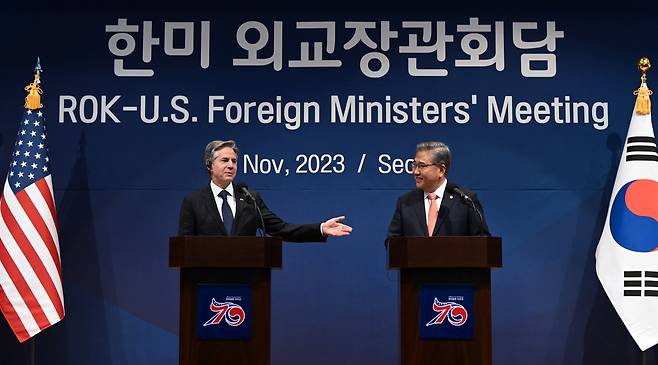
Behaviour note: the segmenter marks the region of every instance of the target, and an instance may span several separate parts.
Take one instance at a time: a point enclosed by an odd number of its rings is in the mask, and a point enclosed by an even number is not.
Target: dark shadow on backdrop
[[[619,364],[641,364],[641,352],[614,309],[598,279],[595,267],[595,253],[607,216],[608,207],[616,176],[622,149],[624,145],[621,137],[617,134],[613,134],[608,137],[607,146],[610,151],[610,167],[599,202],[599,208],[593,232],[580,232],[572,243],[573,251],[579,251],[579,245],[588,243],[587,259],[582,268],[581,282],[577,286],[578,298],[576,302],[573,318],[564,321],[563,325],[569,326],[565,346],[562,364],[573,364],[577,357],[577,351],[582,347],[582,365]],[[654,364],[653,357],[649,350],[649,364]],[[578,263],[571,261],[571,267],[578,267]],[[568,302],[568,298],[564,298],[562,302]],[[578,256],[575,252],[572,256]],[[570,286],[566,283],[564,287]]]
[[[113,358],[117,360],[117,348],[121,354],[121,343],[115,343],[111,346],[106,315],[104,311],[106,295],[114,296],[114,283],[105,281],[105,286],[111,289],[104,291],[100,262],[107,260],[97,246],[95,224],[91,202],[86,153],[87,149],[85,132],[82,131],[79,142],[79,149],[70,179],[57,208],[66,315],[63,321],[46,331],[37,346],[37,364],[44,360],[50,364],[91,363],[98,365],[111,364]],[[54,181],[57,177],[56,170],[53,175]],[[101,266],[111,268],[110,264]],[[111,273],[104,274],[111,278]]]

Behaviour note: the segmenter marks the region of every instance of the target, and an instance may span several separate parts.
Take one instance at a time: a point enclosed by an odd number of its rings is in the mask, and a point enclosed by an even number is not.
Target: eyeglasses
[[[413,170],[417,169],[421,171],[430,166],[435,166],[438,164],[428,164],[420,162],[413,161],[412,164],[412,170]]]

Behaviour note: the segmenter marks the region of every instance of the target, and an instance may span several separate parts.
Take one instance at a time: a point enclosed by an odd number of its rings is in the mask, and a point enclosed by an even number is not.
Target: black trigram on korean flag
[[[628,138],[626,146],[626,161],[658,161],[658,155],[655,138],[648,136],[635,136]]]
[[[658,297],[658,272],[654,271],[644,271],[644,277],[642,277],[642,271],[624,271],[624,296],[639,296]]]

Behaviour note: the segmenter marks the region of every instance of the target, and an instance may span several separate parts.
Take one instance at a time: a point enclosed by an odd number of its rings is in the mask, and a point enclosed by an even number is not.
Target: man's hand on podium
[[[346,236],[350,234],[353,228],[340,222],[342,222],[345,218],[345,216],[338,216],[340,217],[335,217],[328,220],[321,225],[322,235],[332,237],[337,237]]]

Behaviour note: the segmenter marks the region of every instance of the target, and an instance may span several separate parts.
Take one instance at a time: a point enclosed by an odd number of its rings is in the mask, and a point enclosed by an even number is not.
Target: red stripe
[[[22,190],[15,195],[23,209],[45,244],[57,269],[58,275],[61,281],[61,265],[58,251],[55,243],[45,222],[29,196],[25,190]]]
[[[63,318],[64,312],[63,305],[54,282],[34,248],[27,239],[27,237],[22,236],[20,237],[26,241],[22,242],[16,240],[24,254],[25,254],[43,286],[58,314],[59,318]],[[31,224],[37,231],[43,240],[58,271],[58,276],[56,280],[61,281],[60,262],[58,253],[49,231],[44,221],[24,189],[15,196],[27,215],[30,222],[23,222],[23,224]],[[12,236],[17,237],[12,231]],[[5,207],[0,207],[1,211]]]
[[[20,271],[11,258],[1,239],[0,241],[0,261],[5,268],[11,280],[30,311],[37,324],[41,330],[45,329],[49,324],[48,320],[43,311],[40,304],[36,299],[33,293],[22,275]]]
[[[61,319],[64,314],[63,305],[59,296],[55,283],[48,273],[46,268],[33,246],[25,235],[19,224],[15,219],[5,200],[0,203],[0,211],[8,227],[11,234],[34,271]],[[25,222],[21,222],[23,226],[30,225],[37,230],[44,241],[52,257],[54,249],[54,257],[52,258],[58,271],[58,276],[55,280],[61,280],[61,274],[59,273],[60,261],[55,247],[46,225],[27,193],[23,190],[16,195],[17,200],[25,212],[29,221]],[[14,223],[19,229],[13,229]],[[53,249],[48,248],[49,244]]]
[[[45,289],[52,302],[52,296],[49,292],[49,287],[54,290],[54,286],[41,261],[25,236],[22,230],[7,205],[3,194],[3,198],[0,202],[0,213],[11,234]],[[3,244],[0,250],[0,259],[7,270],[12,280],[15,284],[41,330],[45,329],[50,323],[44,313],[40,304],[36,299],[21,272],[14,262]],[[54,295],[58,296],[56,289]],[[57,296],[57,303],[59,299]]]
[[[0,308],[3,314],[19,341],[23,342],[31,337],[23,325],[20,319],[18,314],[15,310],[9,299],[1,287],[0,288]]]
[[[43,179],[38,180],[35,184],[41,193],[48,206],[50,210],[51,215],[55,224],[55,227],[57,227],[57,216],[53,199],[53,193],[50,189],[47,183],[45,178],[41,178]]]

